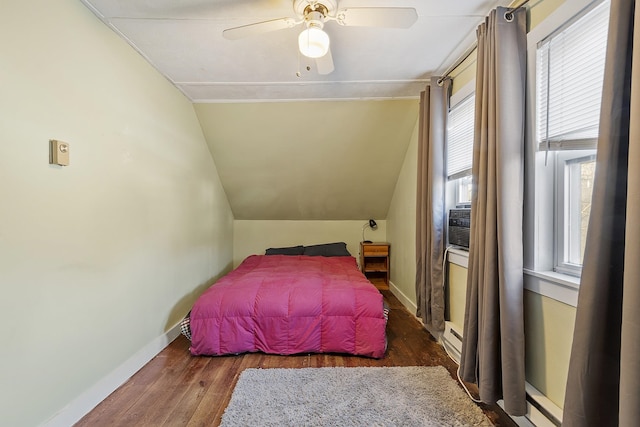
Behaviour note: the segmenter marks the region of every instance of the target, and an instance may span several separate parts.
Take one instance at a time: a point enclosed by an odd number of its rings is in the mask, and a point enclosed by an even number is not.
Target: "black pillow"
[[[280,248],[270,248],[265,251],[265,255],[303,255],[304,249],[305,248],[301,245],[297,246]]]
[[[338,256],[352,256],[349,252],[346,247],[346,243],[342,242],[335,242],[337,243],[319,244],[320,245],[305,246],[303,255],[310,256],[323,256],[327,257]]]

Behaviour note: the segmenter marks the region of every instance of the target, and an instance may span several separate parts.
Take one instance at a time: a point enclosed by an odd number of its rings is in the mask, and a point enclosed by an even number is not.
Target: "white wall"
[[[0,320],[4,337],[0,352],[0,423],[9,426],[31,426],[43,423],[177,323],[206,284],[230,269],[232,263],[233,217],[191,103],[77,0],[35,0],[26,2],[2,2],[0,9],[0,222]],[[60,139],[70,143],[70,167],[48,165],[48,139]]]
[[[416,265],[416,213],[417,179],[418,127],[418,121],[416,121],[415,128],[408,146],[403,165],[397,181],[387,218],[387,235],[392,247],[391,266],[391,282],[395,286],[391,288],[401,300],[411,311],[416,304],[415,285]]]
[[[268,247],[286,247],[300,245],[308,245],[337,242],[345,242],[349,251],[355,258],[359,260],[359,243],[362,239],[362,225],[368,223],[368,219],[354,221],[285,221],[249,220],[234,220],[234,267],[238,265],[248,256],[254,254],[263,254]],[[365,228],[365,239],[373,241],[387,241],[386,221],[375,219],[378,226],[376,230]],[[395,248],[391,247],[392,254]]]

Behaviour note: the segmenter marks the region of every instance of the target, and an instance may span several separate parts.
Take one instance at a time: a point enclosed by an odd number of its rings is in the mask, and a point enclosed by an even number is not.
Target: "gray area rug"
[[[493,425],[480,409],[472,402],[443,366],[430,367],[371,367],[347,368],[259,369],[246,369],[240,376],[228,406],[223,415],[221,425],[226,427],[233,426],[482,426]]]

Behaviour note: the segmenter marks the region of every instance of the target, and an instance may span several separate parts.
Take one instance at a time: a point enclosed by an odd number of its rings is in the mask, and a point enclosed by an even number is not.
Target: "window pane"
[[[473,95],[458,103],[450,112],[448,118],[447,141],[447,174],[450,179],[454,179],[471,173],[473,150],[474,125],[475,98]]]
[[[592,147],[598,135],[600,104],[604,72],[609,10],[609,2],[603,2],[570,26],[555,34],[540,45],[537,52],[537,99],[538,141],[542,143],[550,142],[550,149],[562,149],[571,148],[570,140],[582,145],[577,148],[583,148],[586,140],[591,141]],[[552,143],[565,142],[559,147]]]
[[[595,172],[595,160],[592,156],[571,160],[567,162],[566,169],[567,201],[566,205],[567,211],[565,228],[566,232],[565,237],[566,241],[565,260],[566,263],[577,265],[582,265],[586,241],[586,237],[591,207],[591,202],[593,183]]]
[[[586,243],[586,238],[591,208],[593,185],[595,174],[595,168],[596,166],[595,159],[587,162],[581,163],[580,167],[581,183],[581,199],[580,204],[581,218],[580,227],[581,233],[579,258],[582,265]]]
[[[471,205],[472,185],[472,176],[467,176],[458,179],[457,188],[457,197],[456,204],[457,206],[464,205]]]
[[[553,212],[553,227],[539,226],[536,233],[543,229],[543,238],[553,244],[553,267],[556,272],[580,276],[581,272],[591,207],[591,200],[595,163],[595,151],[598,135],[609,19],[610,1],[593,2],[593,6],[571,19],[545,39],[539,42],[536,54],[536,125],[537,145],[540,150],[550,150],[554,153],[543,153],[546,165],[550,158],[554,167],[538,166],[535,173],[546,175],[539,180],[553,186],[553,198],[546,194],[536,196],[536,204],[547,207],[552,201],[553,209],[546,211],[550,216]]]

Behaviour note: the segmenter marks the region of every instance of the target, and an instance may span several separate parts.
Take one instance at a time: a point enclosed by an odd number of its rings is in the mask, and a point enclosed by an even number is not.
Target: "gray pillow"
[[[349,252],[346,247],[346,243],[342,242],[335,242],[337,243],[319,244],[320,245],[305,246],[303,255],[310,256],[323,256],[327,257],[338,256],[352,256]]]
[[[269,248],[265,251],[265,255],[303,255],[304,249],[305,248],[301,245],[292,247],[274,248]]]

